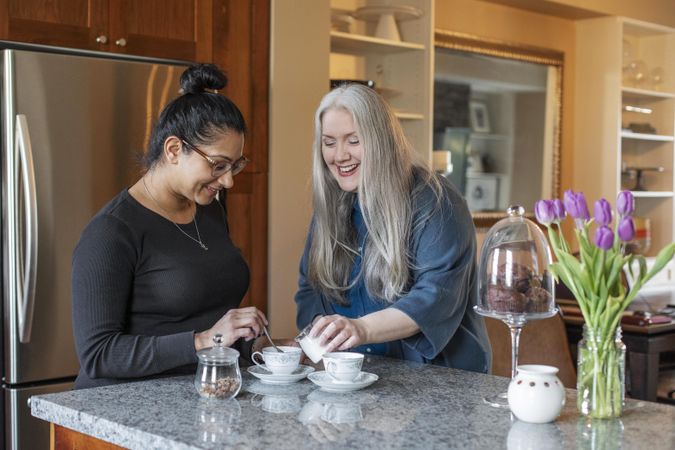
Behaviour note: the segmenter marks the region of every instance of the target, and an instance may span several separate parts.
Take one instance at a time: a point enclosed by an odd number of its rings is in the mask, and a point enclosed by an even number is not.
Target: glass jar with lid
[[[203,397],[226,400],[235,397],[238,393],[242,384],[242,378],[238,363],[239,353],[238,351],[222,345],[222,334],[216,334],[213,339],[215,346],[198,351],[197,354],[199,361],[194,383],[198,393]]]

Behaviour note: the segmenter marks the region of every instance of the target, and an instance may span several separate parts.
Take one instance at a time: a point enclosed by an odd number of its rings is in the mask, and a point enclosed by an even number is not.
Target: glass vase
[[[625,357],[626,349],[622,339],[621,327],[618,327],[614,330],[607,331],[600,327],[596,329],[583,325],[583,338],[578,344],[577,385],[577,407],[580,413],[591,418],[598,418],[603,419],[621,417],[625,396]]]

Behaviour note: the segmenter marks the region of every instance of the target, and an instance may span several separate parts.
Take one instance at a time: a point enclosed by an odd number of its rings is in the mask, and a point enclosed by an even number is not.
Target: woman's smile
[[[352,164],[345,166],[337,166],[339,171],[339,175],[343,177],[348,177],[353,175],[356,171],[356,169],[361,165],[357,163],[353,164]]]

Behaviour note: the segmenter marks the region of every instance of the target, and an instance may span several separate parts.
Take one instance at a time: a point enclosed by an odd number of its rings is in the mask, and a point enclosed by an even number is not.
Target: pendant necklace
[[[173,221],[169,218],[168,220],[172,222],[177,229],[183,234],[195,242],[200,245],[203,250],[208,250],[208,247],[202,242],[197,223],[196,216],[196,204],[195,207],[195,212],[193,216],[193,220],[198,238],[196,239],[183,230],[177,223]],[[146,192],[155,205],[169,217],[170,217],[169,213],[160,205],[150,192],[146,183],[144,176],[141,180],[144,186]]]

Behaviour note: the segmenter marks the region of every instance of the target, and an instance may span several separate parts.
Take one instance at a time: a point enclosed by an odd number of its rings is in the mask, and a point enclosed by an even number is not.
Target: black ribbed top
[[[229,239],[225,209],[216,200],[207,206],[197,206],[196,218],[202,240],[208,247],[207,251],[179,231],[172,222],[141,205],[125,189],[106,205],[86,227],[74,251],[72,280],[73,324],[76,347],[81,367],[76,383],[76,388],[99,386],[164,374],[194,372],[196,360],[193,333],[208,329],[230,309],[238,307],[248,287],[249,281],[248,267],[240,252]],[[193,222],[179,226],[191,236],[197,237]]]

